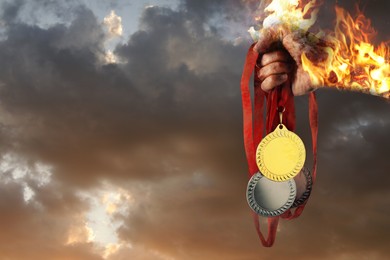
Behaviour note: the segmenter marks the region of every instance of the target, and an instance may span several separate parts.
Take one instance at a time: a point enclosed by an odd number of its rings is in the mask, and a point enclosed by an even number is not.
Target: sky
[[[266,250],[259,242],[245,197],[248,170],[243,146],[241,101],[239,85],[246,52],[251,43],[247,30],[251,24],[249,19],[253,6],[238,0],[115,1],[101,0],[0,0],[0,259],[55,259],[110,259],[170,260],[183,259],[337,259],[387,259],[390,252],[390,173],[389,155],[390,151],[390,103],[378,97],[323,88],[317,91],[319,106],[319,126],[318,177],[306,210],[298,220],[281,222],[274,247]],[[377,30],[379,40],[388,40],[390,3],[384,0],[362,1],[365,12]],[[309,147],[310,143],[307,109],[307,96],[296,97],[297,117],[297,132]],[[321,9],[318,24],[332,27],[334,1],[327,1]],[[338,0],[339,5],[352,11],[355,2]]]

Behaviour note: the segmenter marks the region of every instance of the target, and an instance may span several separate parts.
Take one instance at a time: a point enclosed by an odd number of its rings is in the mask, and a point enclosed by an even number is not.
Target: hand
[[[264,91],[268,92],[277,87],[290,80],[292,87],[292,91],[295,96],[306,94],[320,86],[314,86],[308,73],[303,70],[301,59],[302,52],[312,56],[317,52],[314,44],[309,44],[314,41],[308,39],[308,34],[303,34],[300,32],[291,32],[283,31],[277,32],[272,30],[268,30],[261,34],[260,38],[253,50],[257,52],[261,55],[257,65],[260,69],[258,75],[261,83],[261,87]],[[281,43],[282,47],[275,50],[275,44]]]

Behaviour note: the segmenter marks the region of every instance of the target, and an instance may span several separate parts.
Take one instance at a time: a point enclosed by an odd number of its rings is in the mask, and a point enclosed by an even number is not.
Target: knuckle
[[[272,82],[274,83],[278,83],[282,81],[283,79],[283,75],[281,74],[277,74],[279,75],[273,75],[272,78]]]
[[[272,75],[267,77],[266,77],[263,82],[262,81],[261,87],[263,91],[269,91],[273,89],[275,87],[281,84],[282,80],[282,76],[280,75]]]
[[[274,68],[276,71],[280,71],[284,69],[285,68],[285,64],[281,62],[275,62],[274,64]]]
[[[289,67],[291,66],[285,62],[276,62],[272,64],[272,66],[271,70],[276,74],[281,73],[285,73],[289,71]]]
[[[286,62],[290,60],[290,56],[288,52],[287,51],[280,50],[273,52],[264,54],[261,59],[261,66],[265,66],[273,63],[277,63]]]
[[[262,82],[261,87],[261,89],[266,92],[267,92],[271,89],[270,84],[271,86],[271,80],[270,82],[269,78],[267,78]]]
[[[270,53],[267,53],[263,55],[261,59],[261,66],[264,66],[270,63],[272,59],[272,58]]]
[[[262,90],[267,93],[273,89],[268,86],[263,86],[262,84]]]
[[[263,68],[259,69],[258,74],[259,78],[265,77],[264,76],[266,73],[266,68],[262,67]]]

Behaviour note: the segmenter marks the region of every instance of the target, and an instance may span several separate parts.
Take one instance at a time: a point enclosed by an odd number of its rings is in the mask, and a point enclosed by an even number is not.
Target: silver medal
[[[294,179],[296,186],[297,191],[296,198],[292,206],[292,208],[298,207],[299,206],[305,203],[306,201],[310,196],[312,188],[312,177],[310,171],[306,168],[304,167],[301,171]]]
[[[247,194],[246,194],[248,203],[251,209],[259,215],[266,217],[273,217],[281,215],[289,209],[293,204],[296,197],[296,185],[294,180],[290,180],[281,182],[276,182],[268,179],[259,173],[253,175],[248,184],[247,189]]]

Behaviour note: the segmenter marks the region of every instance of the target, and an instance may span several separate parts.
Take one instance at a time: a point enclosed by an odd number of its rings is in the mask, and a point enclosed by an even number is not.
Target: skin
[[[308,34],[303,34],[300,32],[290,32],[286,30],[282,30],[276,31],[272,30],[268,30],[263,32],[253,50],[260,54],[257,65],[260,69],[258,74],[261,83],[261,87],[264,91],[268,92],[289,81],[291,85],[293,94],[297,96],[306,94],[314,90],[319,87],[314,85],[311,81],[309,74],[303,70],[301,59],[302,52],[308,53],[313,55],[317,55],[315,45],[309,43]]]

